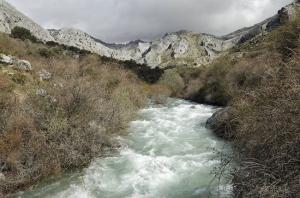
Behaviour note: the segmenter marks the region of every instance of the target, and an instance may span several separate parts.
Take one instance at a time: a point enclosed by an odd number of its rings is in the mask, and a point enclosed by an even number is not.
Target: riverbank
[[[41,185],[31,191],[18,194],[23,198],[39,196],[40,197],[60,197],[64,198],[71,197],[139,197],[164,197],[168,198],[195,197],[229,197],[231,190],[230,184],[223,177],[218,181],[212,173],[214,169],[220,165],[220,159],[216,153],[219,152],[230,153],[230,146],[220,139],[214,136],[210,131],[205,128],[205,121],[217,110],[213,107],[204,105],[200,105],[186,101],[175,99],[168,99],[164,105],[152,105],[141,110],[139,113],[138,119],[132,122],[129,129],[128,136],[124,136],[120,137],[120,142],[122,146],[119,153],[109,157],[96,159],[91,165],[80,174],[69,175],[62,179],[47,185]]]
[[[1,54],[0,65],[0,196],[25,189],[51,176],[61,174],[69,170],[86,167],[94,158],[102,155],[104,150],[118,146],[115,137],[125,132],[130,122],[135,118],[137,111],[147,103],[147,99],[151,97],[153,88],[150,82],[154,82],[161,72],[157,70],[147,73],[148,69],[144,69],[140,66],[131,65],[128,69],[128,63],[106,58],[81,50],[56,44],[45,44],[28,40],[32,38],[29,31],[19,28],[19,35],[27,36],[25,40],[11,37],[5,34],[0,34],[0,50]]]
[[[208,126],[215,130],[216,134],[231,141],[233,145],[235,160],[240,164],[239,168],[232,172],[234,195],[236,197],[300,197],[300,169],[299,156],[300,133],[299,129],[300,123],[300,108],[299,104],[300,92],[300,72],[299,68],[300,62],[299,17],[293,21],[284,22],[281,27],[266,35],[255,38],[249,42],[235,48],[228,52],[226,56],[220,58],[212,64],[203,68],[177,69],[172,71],[182,79],[177,81],[181,88],[174,95],[201,103],[215,104],[228,107],[213,116],[209,121]]]

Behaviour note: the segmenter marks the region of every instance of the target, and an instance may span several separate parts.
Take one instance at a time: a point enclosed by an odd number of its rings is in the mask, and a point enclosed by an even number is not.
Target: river
[[[128,136],[120,138],[122,146],[119,153],[109,157],[94,160],[89,167],[78,173],[67,174],[63,177],[53,182],[39,185],[30,191],[18,194],[17,197],[26,198],[122,198],[172,198],[215,197],[230,197],[230,185],[216,179],[212,173],[213,169],[221,162],[216,157],[215,149],[224,152],[229,152],[228,145],[224,142],[213,135],[211,131],[205,128],[205,122],[217,109],[211,106],[195,104],[187,101],[174,99],[170,99],[166,105],[152,105],[140,111],[138,120],[132,122],[130,126]]]

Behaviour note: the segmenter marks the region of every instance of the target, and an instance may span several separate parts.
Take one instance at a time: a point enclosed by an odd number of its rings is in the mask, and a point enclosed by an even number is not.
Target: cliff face
[[[216,57],[222,52],[233,46],[232,43],[227,43],[222,39],[216,37],[212,35],[202,34],[191,32],[183,31],[172,33],[167,34],[160,39],[150,42],[139,42],[133,45],[131,44],[125,46],[119,49],[113,56],[114,58],[121,59],[125,58],[126,59],[130,58],[137,61],[138,63],[145,64],[151,66],[161,66],[159,67],[178,66],[191,65],[198,66],[206,64],[212,60]]]
[[[121,60],[133,60],[139,63],[152,67],[160,67],[162,68],[172,66],[199,66],[207,64],[234,46],[248,41],[255,37],[271,31],[278,26],[284,21],[294,17],[296,12],[295,7],[299,6],[299,0],[283,8],[274,16],[262,22],[251,27],[241,29],[222,37],[218,37],[211,35],[186,31],[181,31],[167,34],[161,38],[150,42],[138,41],[129,42],[128,44],[109,44],[94,38],[86,33],[76,29],[70,28],[66,28],[59,30],[46,30],[18,11],[4,0],[0,0],[0,31],[10,34],[12,28],[16,26],[21,26],[29,30],[38,38],[43,41],[55,41],[59,43],[87,50],[105,56]]]

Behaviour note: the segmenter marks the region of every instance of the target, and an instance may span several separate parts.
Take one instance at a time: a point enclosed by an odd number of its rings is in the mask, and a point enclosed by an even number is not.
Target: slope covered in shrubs
[[[284,23],[281,27],[269,34],[255,38],[249,42],[234,48],[225,56],[204,68],[192,68],[188,70],[177,69],[178,73],[185,82],[184,88],[177,92],[177,96],[190,99],[202,103],[206,103],[224,106],[228,106],[226,114],[218,113],[218,133],[222,130],[221,136],[231,140],[235,149],[232,159],[238,163],[238,167],[232,171],[235,197],[300,197],[300,191],[300,73],[300,20],[299,16],[296,20]]]
[[[0,196],[9,193],[26,188],[44,178],[71,169],[85,167],[95,156],[101,156],[103,150],[112,149],[118,146],[114,137],[124,132],[128,124],[135,116],[136,111],[144,106],[147,98],[154,89],[152,85],[140,80],[135,71],[127,69],[130,64],[121,62],[61,46],[55,43],[50,44],[34,43],[27,38],[15,39],[0,33],[0,53],[27,60],[32,64],[33,70],[25,72],[5,64],[0,64]],[[152,83],[154,77],[149,78]]]

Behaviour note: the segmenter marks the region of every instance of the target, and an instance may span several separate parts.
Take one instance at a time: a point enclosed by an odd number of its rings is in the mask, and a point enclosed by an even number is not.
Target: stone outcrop
[[[12,68],[24,71],[30,71],[32,70],[32,66],[30,62],[26,60],[20,60],[12,56],[4,55],[5,54],[0,54],[0,63],[4,64],[5,65],[10,65],[11,68],[12,66]]]
[[[26,60],[16,60],[15,63],[14,63],[17,69],[27,71],[31,71],[32,69],[32,67],[30,62]]]
[[[0,54],[0,63],[4,64],[8,64],[9,65],[13,64],[13,58],[11,56],[3,55],[5,54]]]

